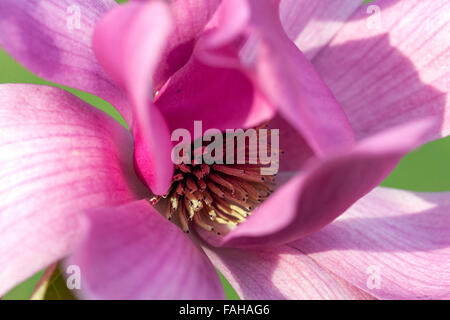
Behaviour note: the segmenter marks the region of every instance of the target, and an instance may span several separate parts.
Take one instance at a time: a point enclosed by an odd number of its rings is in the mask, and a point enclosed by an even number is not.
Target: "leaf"
[[[76,299],[69,288],[67,287],[65,279],[62,274],[57,262],[46,269],[42,277],[36,286],[29,300],[74,300]]]

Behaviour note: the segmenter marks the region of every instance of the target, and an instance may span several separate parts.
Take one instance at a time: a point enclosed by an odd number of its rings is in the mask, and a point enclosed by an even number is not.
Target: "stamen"
[[[189,173],[191,172],[191,168],[185,164],[183,163],[179,165],[178,164],[178,168],[184,173]]]
[[[210,208],[206,209],[207,214],[212,222],[213,221],[217,218],[217,215],[214,209],[213,208]]]
[[[167,219],[170,220],[172,219],[172,211],[171,204],[169,201],[166,206],[166,208],[164,214]]]
[[[231,167],[223,165],[213,164],[212,167],[213,170],[224,173],[225,174],[233,176],[240,177],[244,174],[245,171],[240,169],[238,169]]]
[[[208,182],[207,185],[210,190],[215,194],[221,198],[224,198],[224,194],[223,191],[212,182]]]
[[[191,193],[196,191],[197,190],[197,186],[195,182],[194,183],[193,179],[189,177],[188,179],[187,177],[186,184],[187,187]]]
[[[200,178],[197,182],[198,186],[199,186],[199,190],[202,192],[206,190],[207,186],[207,185],[204,180]]]
[[[199,226],[207,231],[214,231],[214,227],[211,225],[204,222],[199,214],[195,215],[194,216],[194,222]]]
[[[206,190],[203,193],[204,197],[204,201],[209,205],[212,204],[213,200],[213,199],[210,193]]]
[[[181,196],[184,195],[184,190],[183,183],[181,182],[177,185],[176,189],[176,193]]]
[[[208,175],[210,172],[210,168],[209,166],[205,164],[201,164],[201,170],[204,176]]]
[[[189,233],[189,226],[184,206],[184,202],[182,201],[180,204],[178,211],[178,215],[180,222],[181,226],[180,226],[183,231],[187,233]]]
[[[195,214],[195,211],[193,206],[191,202],[186,198],[184,198],[184,203],[186,210],[187,211],[189,220],[193,221],[192,220]]]
[[[265,167],[261,163],[253,164],[239,164],[233,165],[215,164],[211,165],[194,163],[177,165],[168,194],[164,196],[155,196],[148,200],[152,205],[156,205],[163,201],[161,207],[166,218],[174,222],[186,233],[190,233],[190,224],[193,223],[204,230],[214,232],[227,230],[226,226],[234,227],[245,220],[257,206],[273,192],[274,176],[261,176],[261,168]],[[246,155],[250,154],[249,149],[246,145]],[[204,146],[198,149],[203,150]]]
[[[221,224],[228,225],[237,226],[238,223],[235,222],[227,219],[223,219],[222,217],[218,217],[217,216],[216,221]]]
[[[218,175],[213,173],[212,172],[209,176],[210,179],[214,182],[225,187],[230,190],[233,195],[235,193],[233,184],[224,179]]]
[[[184,175],[181,173],[179,173],[175,175],[174,176],[172,180],[174,182],[179,181],[184,179]]]
[[[226,213],[227,214],[239,219],[245,219],[248,215],[248,211],[241,208],[238,210],[234,210],[233,206],[234,207],[237,207],[227,202],[226,202],[220,199],[217,199],[216,203],[215,203],[221,211]]]
[[[198,178],[196,179],[200,179],[199,180],[203,178],[203,176],[204,176],[202,171],[200,169],[195,169],[197,170],[194,170],[193,174]]]
[[[250,211],[254,208],[252,208],[247,201],[242,201],[242,200],[235,197],[231,194],[227,192],[224,192],[225,199],[229,201],[237,203],[239,205],[244,208],[248,211]]]

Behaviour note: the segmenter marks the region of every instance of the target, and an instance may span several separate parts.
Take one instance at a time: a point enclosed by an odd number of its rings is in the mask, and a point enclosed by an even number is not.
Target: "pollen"
[[[255,164],[215,164],[209,165],[204,163],[200,164],[180,164],[176,166],[169,191],[165,196],[155,196],[150,199],[150,203],[158,208],[166,218],[179,226],[184,232],[189,233],[193,224],[207,231],[214,232],[220,235],[223,226],[236,226],[246,220],[253,210],[265,200],[273,191],[275,180],[275,175],[262,175],[261,170],[264,166],[259,161]]]

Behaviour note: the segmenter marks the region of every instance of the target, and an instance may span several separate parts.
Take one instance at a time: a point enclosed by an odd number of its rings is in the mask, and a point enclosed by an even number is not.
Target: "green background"
[[[450,191],[450,169],[448,165],[450,162],[450,137],[432,142],[405,156],[397,167],[382,184],[384,186],[417,191]],[[10,56],[0,49],[0,83],[30,83],[56,85],[39,78],[29,72],[12,59]],[[55,85],[73,93],[82,99],[106,112],[122,123],[124,123],[117,111],[110,105],[101,99],[87,93],[61,86]],[[34,287],[42,273],[41,272],[16,287],[3,297],[3,299],[28,299]],[[222,277],[225,290],[228,299],[237,299],[239,298],[227,281]],[[127,2],[122,0],[116,2]]]

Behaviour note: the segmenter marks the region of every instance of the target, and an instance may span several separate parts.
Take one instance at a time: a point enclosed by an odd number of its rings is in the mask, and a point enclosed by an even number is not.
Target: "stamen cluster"
[[[244,221],[258,205],[272,193],[275,175],[262,175],[261,170],[264,166],[258,160],[258,164],[215,164],[209,165],[205,163],[199,164],[192,163],[188,164],[184,163],[177,165],[169,191],[165,196],[155,196],[149,200],[153,205],[157,205],[167,218],[179,225],[184,232],[189,233],[191,221],[206,231],[214,231],[219,235],[222,225],[235,226]],[[247,154],[249,149],[247,145]]]

